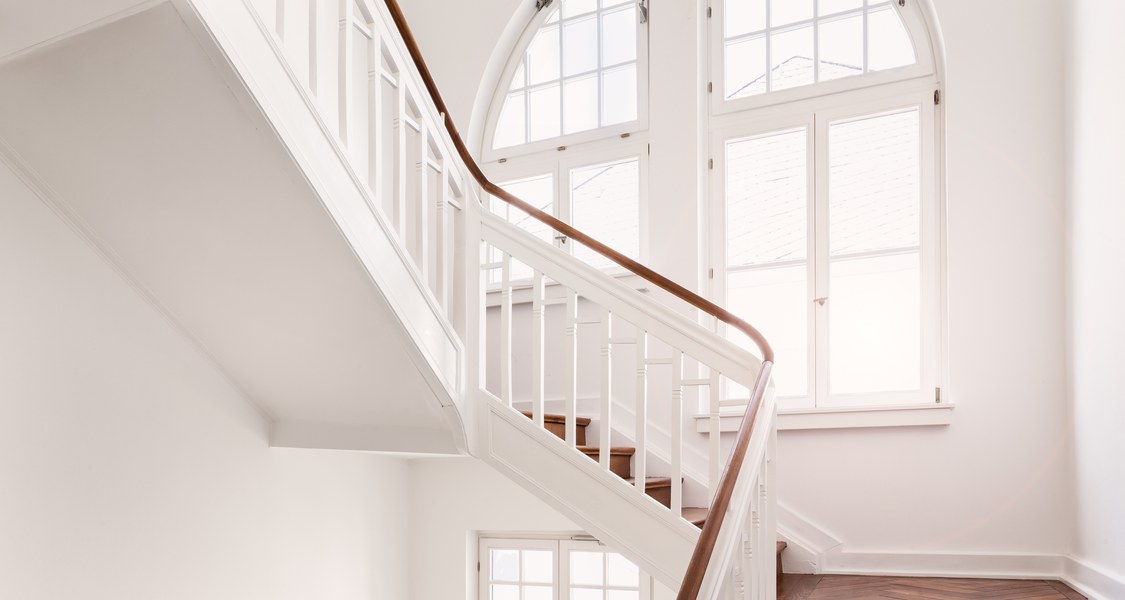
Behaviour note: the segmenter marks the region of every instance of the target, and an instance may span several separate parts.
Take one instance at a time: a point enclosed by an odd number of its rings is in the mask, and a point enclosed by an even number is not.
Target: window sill
[[[954,405],[949,404],[925,405],[790,410],[778,412],[778,431],[899,427],[944,426],[951,424]],[[736,432],[742,421],[741,412],[720,415],[720,432]],[[702,434],[710,431],[709,414],[696,414],[696,430]]]

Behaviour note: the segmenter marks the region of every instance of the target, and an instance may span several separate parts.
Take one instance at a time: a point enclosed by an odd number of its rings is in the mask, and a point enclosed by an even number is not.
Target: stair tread
[[[683,518],[688,521],[701,528],[707,516],[708,509],[703,507],[683,507],[681,513]]]
[[[671,487],[671,477],[645,477],[645,485],[646,489],[665,487]],[[636,477],[630,477],[626,479],[629,483],[636,485]]]
[[[631,447],[611,447],[610,451],[611,455],[633,455],[635,452],[635,448]],[[586,454],[600,454],[600,448],[595,446],[577,446],[578,450]]]
[[[566,423],[566,415],[546,413],[543,416],[545,422],[564,424]],[[576,425],[582,427],[588,426],[591,422],[591,418],[580,417],[576,417]],[[534,417],[530,411],[521,411],[523,415],[530,419]]]

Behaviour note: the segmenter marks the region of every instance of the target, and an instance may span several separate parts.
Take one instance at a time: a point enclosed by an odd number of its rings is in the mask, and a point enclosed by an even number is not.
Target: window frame
[[[491,549],[547,550],[554,553],[554,581],[552,585],[553,600],[569,600],[570,574],[569,554],[571,550],[621,554],[615,552],[596,540],[590,539],[576,539],[582,536],[571,535],[564,537],[547,535],[531,537],[505,537],[489,534],[481,534],[478,539],[478,596],[479,600],[490,600],[491,570]],[[653,578],[638,565],[639,577],[638,595],[641,600],[654,600],[654,591]],[[603,590],[611,588],[605,583]],[[590,586],[580,586],[584,589],[590,589]]]
[[[632,2],[638,18],[636,39],[637,45],[637,120],[616,124],[498,149],[492,148],[497,124],[515,72],[522,62],[533,39],[553,13],[560,11],[563,0],[557,0],[543,9],[536,12],[521,34],[510,55],[492,96],[485,123],[481,144],[481,163],[490,163],[588,143],[607,138],[618,138],[632,135],[648,130],[649,115],[649,53],[648,22],[641,22],[639,3]]]
[[[709,190],[707,260],[715,275],[708,280],[708,294],[722,306],[726,300],[727,265],[726,260],[726,148],[727,142],[807,128],[807,255],[808,267],[806,329],[808,358],[807,393],[802,397],[778,397],[782,411],[831,410],[860,407],[881,408],[904,406],[933,405],[945,376],[944,301],[945,261],[944,224],[945,209],[941,183],[941,106],[934,102],[935,80],[923,79],[890,84],[877,89],[863,88],[827,97],[817,96],[795,103],[766,107],[711,119],[710,150],[715,164],[708,179]],[[920,248],[920,386],[918,392],[880,392],[830,395],[828,385],[828,305],[820,306],[813,299],[827,295],[828,277],[828,123],[876,115],[915,106],[920,108]],[[727,398],[724,404],[745,403],[746,398]],[[754,315],[746,315],[753,323]]]
[[[711,89],[710,108],[712,116],[736,113],[769,106],[785,104],[849,91],[881,86],[910,79],[933,77],[937,74],[934,43],[921,8],[916,0],[889,1],[890,8],[898,13],[913,44],[917,62],[912,65],[858,75],[728,100],[724,97],[725,83],[725,4],[727,0],[712,0],[709,32],[710,72]],[[823,19],[815,17],[776,28],[782,30],[795,29]],[[814,66],[818,58],[819,41],[814,24]],[[818,0],[813,0],[815,16]],[[865,1],[863,9],[869,8]]]

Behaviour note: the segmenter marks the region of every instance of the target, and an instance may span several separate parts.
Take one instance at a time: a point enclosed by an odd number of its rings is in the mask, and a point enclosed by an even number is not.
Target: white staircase
[[[174,5],[199,39],[209,41],[258,104],[412,338],[447,401],[441,402],[469,450],[577,522],[675,590],[691,571],[694,583],[683,588],[680,598],[774,598],[776,528],[770,487],[775,408],[766,361],[715,333],[715,317],[735,323],[724,311],[700,312],[694,295],[641,268],[651,290],[661,286],[689,302],[669,306],[582,262],[488,212],[483,177],[451,129],[443,103],[413,55],[398,6],[378,0],[174,0]],[[603,449],[625,442],[636,448],[633,469],[637,487],[610,473],[610,452],[593,462],[576,449],[575,422],[581,411],[598,417],[597,445]],[[747,394],[756,402],[740,439],[719,433],[720,410],[747,404]],[[646,475],[672,478],[672,505],[667,508],[643,493]],[[705,506],[721,498],[703,533],[680,515],[684,505]],[[541,427],[549,405],[567,417],[567,435],[561,440]],[[701,411],[709,415],[709,433],[698,436],[692,416]],[[722,481],[732,446],[740,458]]]

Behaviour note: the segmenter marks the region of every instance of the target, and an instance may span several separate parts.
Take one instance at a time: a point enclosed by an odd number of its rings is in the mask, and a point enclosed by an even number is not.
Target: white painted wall
[[[783,432],[778,453],[781,502],[838,537],[848,551],[870,555],[917,553],[990,554],[1032,556],[1061,554],[1068,537],[1066,485],[1070,431],[1066,421],[1064,362],[1064,142],[1062,93],[1065,4],[1051,0],[933,0],[946,45],[948,269],[948,374],[943,397],[957,405],[952,426],[935,428]],[[698,177],[690,128],[658,133],[665,117],[695,111],[695,99],[688,91],[699,73],[682,53],[699,52],[698,30],[691,17],[692,3],[668,2],[653,6],[652,173],[649,225],[654,232],[699,231],[701,223],[694,199],[686,194]],[[467,22],[507,23],[518,2],[447,3],[436,0],[408,0],[406,9],[439,83],[455,107],[470,105],[478,91],[469,84],[491,85],[483,58],[495,49],[498,29],[477,30],[461,27]],[[652,254],[652,266],[690,285],[699,279],[695,239],[689,234],[653,238],[684,240]],[[464,109],[452,108],[464,129]],[[662,185],[680,176],[688,183]]]
[[[365,454],[269,449],[267,420],[218,370],[0,163],[0,462],[0,598],[174,599],[406,598],[407,461]]]
[[[1125,92],[1125,74],[1120,65],[1125,56],[1125,41],[1117,25],[1125,19],[1125,4],[1111,0],[1076,0],[1070,3],[1072,13],[1069,63],[1067,122],[1069,137],[1069,213],[1070,303],[1067,323],[1070,336],[1070,394],[1074,423],[1075,522],[1070,552],[1075,559],[1117,580],[1117,596],[1105,591],[1105,598],[1125,595],[1125,466],[1125,439],[1120,432],[1125,420],[1125,386],[1121,365],[1125,355],[1120,341],[1125,334],[1125,315],[1120,306],[1125,292],[1125,239],[1121,234],[1121,224],[1125,222],[1125,171],[1125,120],[1118,101]]]

